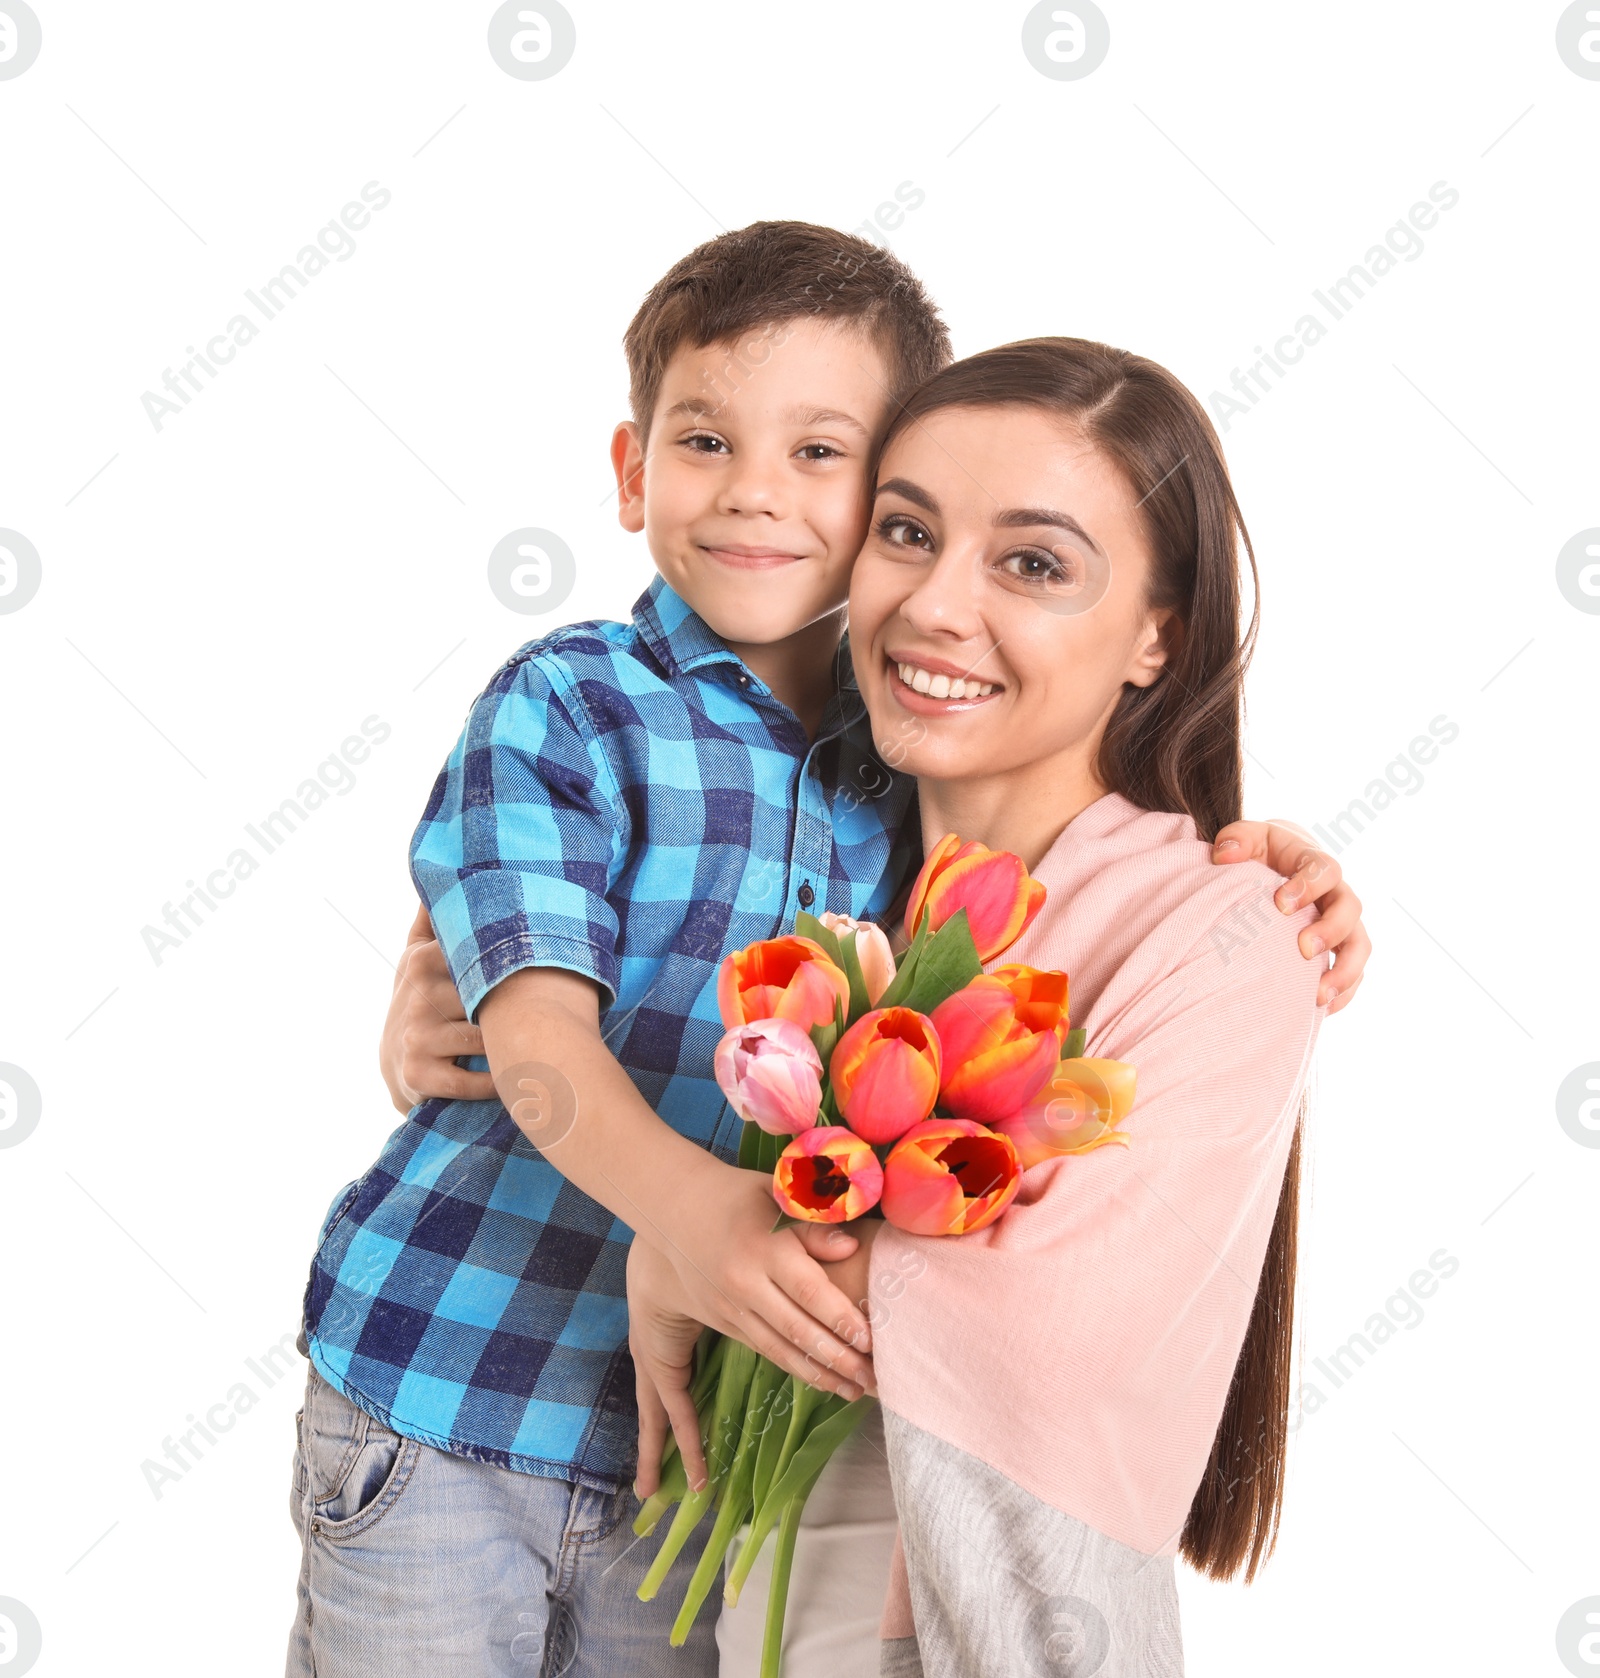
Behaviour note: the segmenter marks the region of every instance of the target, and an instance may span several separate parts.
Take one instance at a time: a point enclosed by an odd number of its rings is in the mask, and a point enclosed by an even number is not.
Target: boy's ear
[[[631,420],[617,424],[611,446],[611,458],[617,482],[619,523],[630,533],[640,533],[644,527],[644,452],[637,424]]]
[[[1154,684],[1162,672],[1175,657],[1182,643],[1184,631],[1182,620],[1176,612],[1167,607],[1150,613],[1125,680],[1137,687],[1148,687]]]

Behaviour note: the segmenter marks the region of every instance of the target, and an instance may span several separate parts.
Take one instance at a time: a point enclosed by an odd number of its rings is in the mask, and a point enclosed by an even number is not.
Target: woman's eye
[[[710,434],[696,433],[682,439],[684,445],[694,452],[712,453],[727,447],[723,440]]]
[[[885,544],[912,548],[918,551],[931,551],[933,544],[930,534],[916,521],[904,515],[889,515],[879,522],[876,533]]]
[[[1075,575],[1074,569],[1055,554],[1039,549],[1025,549],[1008,554],[1002,562],[1002,569],[1026,582],[1046,584],[1063,584],[1073,582]]]

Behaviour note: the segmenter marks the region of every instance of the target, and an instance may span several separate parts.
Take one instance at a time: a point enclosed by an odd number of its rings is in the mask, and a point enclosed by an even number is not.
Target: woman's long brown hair
[[[1097,766],[1103,784],[1144,809],[1187,813],[1204,840],[1241,815],[1243,677],[1258,627],[1253,588],[1249,622],[1241,626],[1240,549],[1256,582],[1255,558],[1215,430],[1198,401],[1173,375],[1152,361],[1109,346],[1073,338],[1040,338],[999,347],[953,364],[931,378],[898,409],[885,441],[934,412],[954,406],[1024,406],[1057,414],[1117,464],[1135,495],[1153,557],[1149,605],[1173,610],[1182,627],[1162,676],[1148,688],[1126,686],[1105,731]],[[1284,1493],[1303,1113],[1297,1121],[1251,1317],[1207,1465],[1184,1526],[1180,1551],[1195,1568],[1216,1578],[1252,1577],[1274,1546]]]

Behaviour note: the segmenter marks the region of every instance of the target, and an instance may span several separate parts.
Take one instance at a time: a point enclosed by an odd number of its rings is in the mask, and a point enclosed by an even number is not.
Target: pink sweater
[[[1122,1127],[1132,1143],[1036,1165],[1001,1221],[972,1236],[938,1239],[882,1229],[872,1260],[875,1362],[886,1409],[996,1469],[1043,1503],[1146,1555],[1173,1555],[1208,1458],[1253,1303],[1320,1014],[1314,996],[1324,964],[1303,959],[1295,942],[1312,912],[1285,917],[1270,901],[1280,879],[1258,864],[1215,867],[1188,817],[1144,812],[1110,794],[1077,816],[1035,872],[1050,894],[1036,922],[1000,960],[1069,972],[1072,1022],[1088,1029],[1087,1053],[1137,1065],[1137,1100]],[[899,1614],[892,1592],[887,1635],[907,1630],[902,1571]]]

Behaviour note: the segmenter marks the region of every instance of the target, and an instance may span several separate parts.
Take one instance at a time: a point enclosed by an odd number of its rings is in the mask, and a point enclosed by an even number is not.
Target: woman
[[[1008,1218],[981,1236],[934,1243],[868,1222],[861,1252],[843,1267],[862,1298],[875,1242],[871,1301],[919,1640],[901,1598],[889,1655],[904,1670],[938,1672],[1179,1670],[1169,1532],[1152,1530],[1171,1506],[1188,1513],[1185,1554],[1215,1572],[1260,1556],[1276,1509],[1283,1428],[1295,1180],[1292,1111],[1326,973],[1296,950],[1297,934],[1340,943],[1354,919],[1350,898],[1328,906],[1335,926],[1259,912],[1277,879],[1261,868],[1210,869],[1208,839],[1238,814],[1240,642],[1236,512],[1214,433],[1187,391],[1150,362],[1075,340],[1046,340],[979,355],[934,378],[898,418],[883,452],[873,533],[856,568],[851,604],[853,658],[877,733],[920,780],[926,842],[949,831],[1021,854],[1052,892],[1042,917],[1006,959],[1067,968],[1090,1051],[1137,1062],[1141,1097],[1127,1126],[1133,1146],[1033,1168]],[[890,1528],[869,1441],[836,1463],[816,1493],[791,1595],[790,1673],[860,1671],[837,1646],[847,1604],[882,1602]],[[386,1037],[385,1072],[401,1104],[425,1092],[467,1096],[473,1074],[436,1061],[480,1048],[423,943],[407,963]],[[750,1671],[763,1592],[755,1580],[723,1629],[724,1671]],[[983,1567],[937,1514],[953,1500],[1007,1518],[985,1541]],[[637,1242],[638,1321],[672,1310],[670,1271]],[[984,697],[936,697],[939,676],[993,684]],[[1280,1212],[1258,1314],[1250,1311],[1275,1206]],[[1143,1455],[1110,1401],[1161,1443]],[[1236,1361],[1243,1373],[1225,1424],[1218,1423]],[[1140,1279],[1156,1281],[1164,1318],[1150,1313]],[[661,1357],[636,1346],[648,1371],[669,1382]],[[1217,1072],[1227,1073],[1225,1123],[1217,1119]],[[1050,1409],[1014,1397],[1023,1379]]]
[[[898,739],[918,780],[925,848],[949,833],[1019,854],[1049,891],[1042,914],[1002,960],[1068,970],[1088,1053],[1136,1063],[1140,1092],[1124,1129],[1131,1145],[1034,1165],[1008,1215],[976,1236],[931,1240],[863,1221],[861,1253],[840,1268],[860,1287],[870,1264],[874,1354],[906,1562],[886,1622],[885,1671],[936,1675],[1182,1672],[1173,1554],[1219,1577],[1256,1569],[1272,1543],[1286,1436],[1301,1088],[1320,1017],[1317,975],[1295,946],[1304,923],[1259,912],[1274,881],[1262,869],[1212,870],[1207,842],[1239,812],[1241,676],[1239,545],[1250,551],[1214,432],[1195,399],[1161,367],[1102,345],[1054,338],[973,356],[931,379],[896,418],[882,452],[872,533],[852,575],[852,660],[879,739]],[[672,1272],[636,1243],[629,1308],[638,1321],[661,1320]]]

